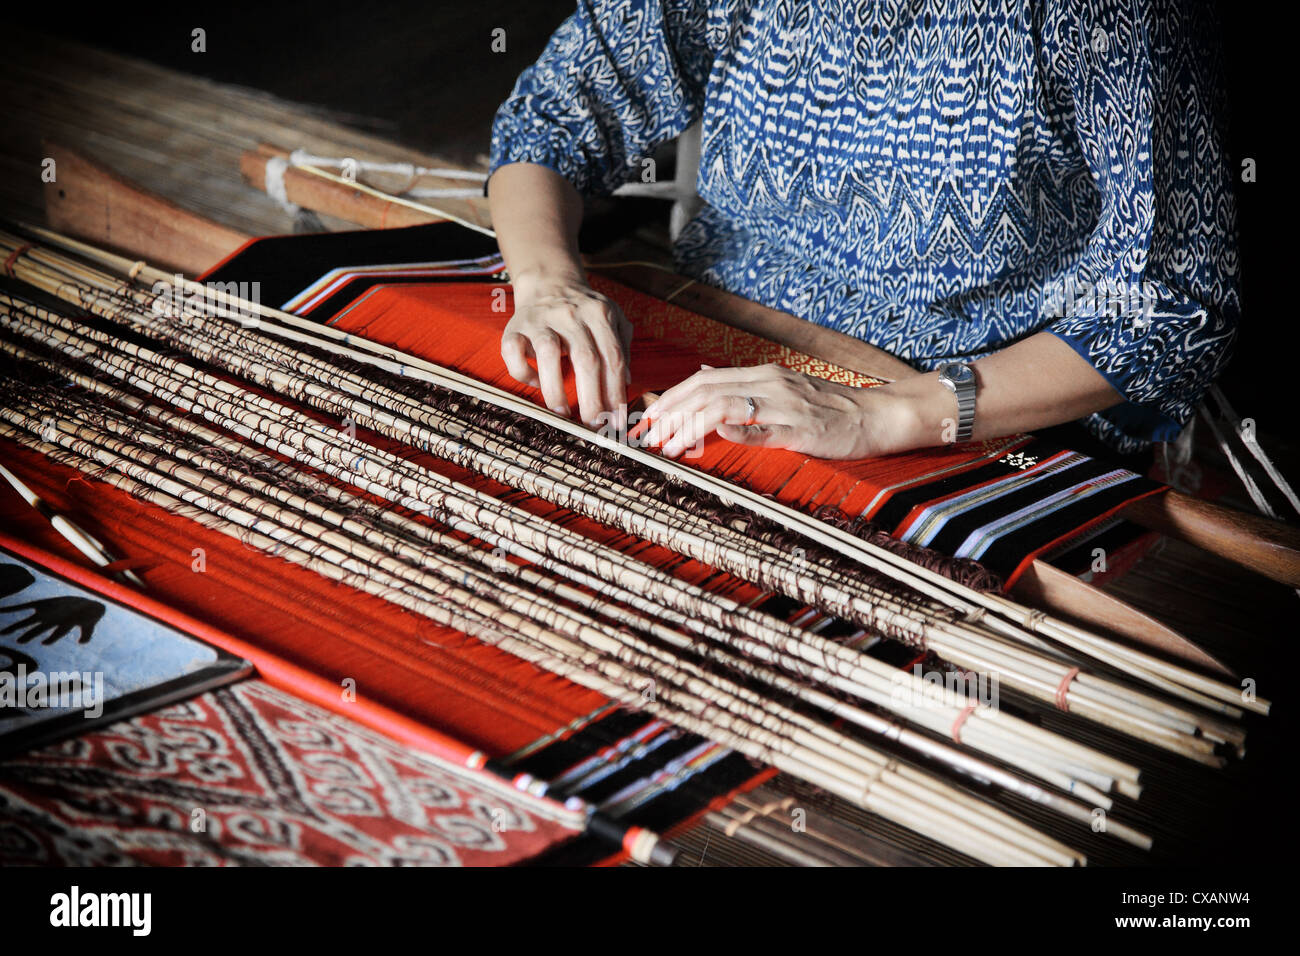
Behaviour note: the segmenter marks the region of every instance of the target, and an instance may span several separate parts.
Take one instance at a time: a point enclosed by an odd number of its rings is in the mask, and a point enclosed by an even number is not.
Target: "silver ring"
[[[746,395],[745,400],[747,408],[747,416],[744,425],[748,426],[756,423],[757,407],[753,398]]]

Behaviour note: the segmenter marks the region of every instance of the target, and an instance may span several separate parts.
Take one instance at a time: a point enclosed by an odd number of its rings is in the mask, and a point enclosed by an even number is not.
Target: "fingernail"
[[[667,457],[676,457],[680,450],[680,443],[675,439],[674,439],[665,445],[661,451]]]
[[[555,409],[557,413],[566,417],[571,415],[571,410],[567,404],[562,404]]]

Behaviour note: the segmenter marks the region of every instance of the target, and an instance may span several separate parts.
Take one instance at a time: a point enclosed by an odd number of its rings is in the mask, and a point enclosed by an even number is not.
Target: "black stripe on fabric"
[[[910,512],[916,507],[989,481],[1022,471],[1017,466],[998,459],[977,468],[895,492],[869,520],[880,528],[894,533]],[[1019,450],[1019,454],[1042,461],[1064,449],[1034,439]]]
[[[1008,534],[994,542],[981,558],[982,563],[1001,574],[1008,575],[1032,552],[1043,545],[1084,525],[1098,515],[1119,507],[1146,492],[1159,487],[1158,483],[1139,476],[1117,485],[1112,485],[1099,492],[1055,510],[1024,528]]]
[[[755,767],[738,754],[733,753],[686,782],[692,792],[684,792],[683,788],[659,795],[649,803],[620,818],[620,822],[632,824],[663,834],[704,810],[714,798],[735,791],[754,778],[757,772]],[[605,841],[589,835],[583,835],[553,848],[525,862],[524,866],[589,866],[613,856],[618,850]],[[703,800],[697,795],[707,788],[714,796]]]
[[[605,775],[595,782],[584,783],[573,793],[594,804],[600,805],[616,795],[626,787],[651,777],[704,742],[703,738],[672,729],[666,732],[666,737],[655,737],[655,748],[650,753],[629,760],[616,770]],[[625,754],[615,758],[616,763],[626,759]]]
[[[587,726],[566,739],[550,744],[513,765],[513,772],[526,772],[548,781],[556,781],[571,768],[632,735],[654,719],[649,715],[620,709]],[[704,737],[666,727],[661,733],[676,735],[669,741],[656,736],[651,742],[658,744],[648,753],[631,760],[624,766],[591,785],[581,785],[575,790],[560,789],[556,795],[560,798],[575,794],[592,803],[599,803],[635,781],[651,776],[678,757],[706,742]],[[637,815],[643,812],[657,814],[655,807],[663,800],[670,809],[666,817],[654,816],[661,823],[674,824],[695,812],[716,797],[739,785],[728,782],[721,790],[715,783],[714,767],[694,774],[672,794],[661,794],[629,816],[630,822],[650,826]],[[747,769],[747,775],[740,778],[742,783],[758,772],[745,759],[734,754],[723,759],[717,766],[737,758]],[[732,774],[723,772],[722,779],[730,782]]]
[[[339,268],[434,261],[473,259],[497,254],[496,241],[452,223],[433,223],[405,228],[296,235],[258,239],[206,276],[204,282],[260,283],[260,303],[277,308],[317,281],[324,273]],[[499,281],[491,276],[460,275],[446,278],[426,277],[415,279],[377,279],[352,282],[311,311],[311,318],[324,322],[353,302],[371,286],[380,283],[457,281]]]
[[[778,594],[771,594],[754,608],[775,617],[786,620],[802,606],[801,602],[787,596]]]
[[[833,640],[846,638],[861,629],[858,625],[850,621],[836,618],[817,632],[820,637]]]
[[[512,769],[516,772],[528,772],[546,781],[554,780],[574,765],[589,757],[600,749],[628,736],[651,720],[649,716],[623,709],[617,709],[562,739],[550,743],[513,764]]]
[[[737,789],[762,772],[740,754],[731,753],[703,770],[693,773],[672,790],[662,792],[618,818],[622,822],[661,832],[671,829],[704,809],[713,800]],[[652,720],[648,715],[619,709],[565,739],[552,744],[511,766],[514,772],[526,772],[546,780],[553,780],[575,765],[632,734]],[[579,797],[597,804],[635,781],[652,776],[673,760],[706,742],[701,736],[677,731],[677,736],[590,787],[577,790]],[[584,835],[542,854],[527,865],[571,866],[590,865],[611,856],[615,851],[607,841]]]
[[[1094,560],[1094,550],[1100,548],[1108,555],[1118,553],[1149,532],[1145,529],[1129,521],[1120,520],[1105,523],[1100,527],[1078,537],[1044,556],[1054,567],[1076,576],[1080,576],[1090,571]]]
[[[999,479],[1017,470],[1001,462],[996,461],[972,470],[894,493],[881,507],[871,521],[879,527],[894,533],[914,508],[945,496],[959,492],[984,482]]]
[[[952,516],[927,545],[945,554],[953,555],[970,534],[997,520],[1081,482],[1096,478],[1112,470],[1109,464],[1091,459],[1087,459],[1058,472],[1047,474],[1022,487]],[[1040,544],[1050,541],[1055,535],[1044,532],[1032,537]],[[1039,522],[1030,522],[1025,531],[1033,531]]]

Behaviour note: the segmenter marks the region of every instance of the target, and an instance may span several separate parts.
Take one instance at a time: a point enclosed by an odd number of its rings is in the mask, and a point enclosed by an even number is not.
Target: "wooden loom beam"
[[[128,252],[151,250],[158,265],[194,276],[239,249],[250,237],[181,208],[164,198],[141,189],[78,152],[61,144],[45,141],[44,155],[55,160],[55,181],[45,185],[45,206],[48,223],[56,230],[69,232],[105,247]]]
[[[330,215],[369,228],[393,228],[425,224],[444,220],[409,206],[384,201],[367,192],[317,176],[290,165],[284,171],[285,198],[290,202],[313,211],[330,210]],[[245,151],[241,157],[240,170],[246,181],[260,191],[266,192],[267,161],[273,159],[289,160],[290,151],[263,142],[254,150]]]
[[[91,204],[62,210],[62,230],[180,267],[193,275],[203,272],[226,253],[199,260],[196,251],[228,244],[232,249],[251,238],[176,207],[81,157],[80,162],[59,171],[73,186],[104,191],[102,208]],[[633,288],[674,302],[699,313],[842,366],[883,379],[917,373],[900,360],[868,344],[832,330],[815,327],[786,314],[657,268],[623,266],[603,271]],[[1300,587],[1300,545],[1286,527],[1171,492],[1158,497],[1161,508],[1148,507],[1123,516],[1233,558],[1280,580],[1290,574]],[[1088,625],[1103,628],[1197,666],[1224,673],[1228,670],[1173,630],[1117,599],[1042,561],[1035,561],[1019,580],[1015,592]],[[364,224],[383,222],[385,205],[390,207],[388,225],[438,222],[437,216],[384,202],[381,198],[305,174],[313,189],[289,192],[289,198],[310,209]],[[246,152],[240,166],[249,182],[264,184],[267,158],[290,155],[279,147],[263,146]],[[139,217],[175,217],[179,211],[187,234],[173,238],[174,230],[122,229],[117,220]],[[1226,549],[1220,543],[1221,528],[1231,533],[1234,546]],[[99,207],[107,220],[103,226],[97,221]],[[292,180],[292,169],[286,171],[286,192]],[[126,246],[128,235],[140,243]],[[1269,560],[1252,563],[1262,554]],[[403,219],[393,220],[399,209]]]

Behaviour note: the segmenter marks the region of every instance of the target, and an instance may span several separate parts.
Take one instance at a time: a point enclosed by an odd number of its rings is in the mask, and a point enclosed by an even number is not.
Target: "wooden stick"
[[[0,463],[0,474],[17,493],[35,510],[42,515],[59,534],[99,568],[106,568],[118,561],[101,542],[74,522],[71,518],[56,512],[26,484],[4,465]],[[125,569],[115,573],[141,590],[146,588],[144,582],[131,570]]]
[[[164,267],[190,274],[198,274],[243,246],[250,237],[195,215],[158,196],[146,192],[64,145],[45,141],[42,154],[54,160],[57,170],[57,188],[45,189],[47,219],[54,229],[77,235],[92,242],[122,250],[166,250],[166,254],[155,260]]]

